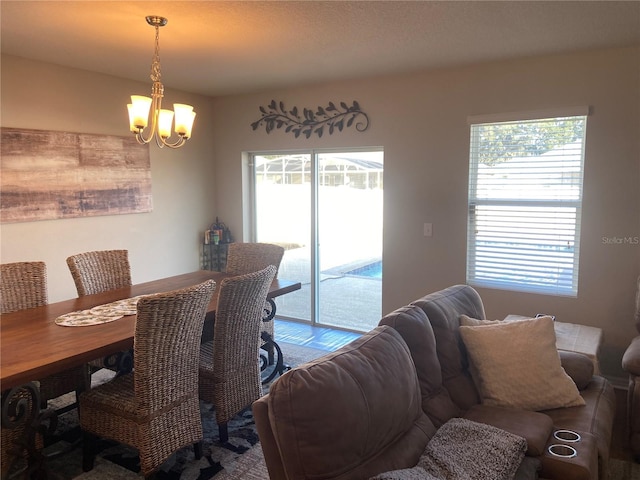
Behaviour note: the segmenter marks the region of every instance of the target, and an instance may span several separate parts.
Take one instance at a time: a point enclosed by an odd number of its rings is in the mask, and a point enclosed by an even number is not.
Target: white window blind
[[[528,120],[471,124],[467,264],[467,282],[472,285],[560,295],[576,296],[578,288],[578,269],[586,115]]]

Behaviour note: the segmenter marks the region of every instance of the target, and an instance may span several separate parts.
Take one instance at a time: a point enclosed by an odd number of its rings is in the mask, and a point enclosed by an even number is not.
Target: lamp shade
[[[130,126],[130,130],[135,133],[136,133],[145,128],[148,124],[149,113],[152,101],[150,97],[135,95],[131,96],[132,103],[127,105],[129,114]]]
[[[193,107],[189,105],[174,103],[175,119],[175,132],[186,139],[190,138],[193,124],[196,113],[193,111]]]
[[[171,129],[173,120],[174,112],[170,110],[165,109],[161,109],[158,114],[158,133],[160,137],[164,139],[168,138],[171,134]]]

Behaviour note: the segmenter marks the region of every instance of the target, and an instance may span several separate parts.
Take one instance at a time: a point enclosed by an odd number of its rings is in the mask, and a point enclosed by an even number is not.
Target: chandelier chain
[[[151,69],[151,73],[150,77],[153,82],[160,82],[161,78],[159,47],[159,26],[156,25],[155,28],[156,32],[155,39],[155,50],[152,62]]]

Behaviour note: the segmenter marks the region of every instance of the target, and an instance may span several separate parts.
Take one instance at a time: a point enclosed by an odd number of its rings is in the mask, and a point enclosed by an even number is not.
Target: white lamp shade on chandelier
[[[160,81],[161,77],[159,55],[159,27],[167,24],[167,18],[157,16],[147,16],[145,21],[156,28],[155,50],[151,70],[151,78],[153,82],[151,97],[136,95],[131,95],[131,103],[127,105],[129,115],[130,129],[136,136],[139,143],[144,144],[148,143],[155,137],[157,145],[161,148],[165,146],[172,148],[181,147],[191,136],[193,124],[196,114],[190,105],[174,103],[174,111],[162,109],[162,102],[164,87]],[[175,123],[174,130],[178,137],[174,142],[168,141],[172,134],[172,127]],[[145,138],[144,131],[148,126],[151,113],[151,128]]]

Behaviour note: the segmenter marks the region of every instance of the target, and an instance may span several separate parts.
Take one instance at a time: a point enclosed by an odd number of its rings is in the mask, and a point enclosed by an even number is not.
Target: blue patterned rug
[[[202,458],[195,460],[193,447],[187,447],[175,453],[162,465],[156,475],[157,480],[202,480],[232,478],[229,474],[234,471],[245,453],[253,451],[254,455],[248,455],[247,462],[261,462],[260,448],[255,448],[259,441],[251,410],[247,409],[229,423],[229,441],[223,444],[219,440],[214,407],[210,404],[201,401],[201,409],[204,434]],[[82,450],[80,441],[81,433],[77,418],[76,410],[60,415],[58,427],[53,437],[47,443],[47,451],[71,450],[58,457],[47,461],[47,467],[53,480],[139,480],[139,459],[136,450],[111,441],[101,440],[99,444],[100,451],[97,455],[93,471],[82,472]],[[295,366],[327,353],[321,350],[282,343],[285,363]],[[253,470],[257,469],[255,478],[265,478],[266,470],[264,465],[254,465]],[[56,409],[74,398],[70,395],[57,400]],[[246,474],[238,478],[248,478]],[[107,380],[109,373],[105,374]]]

